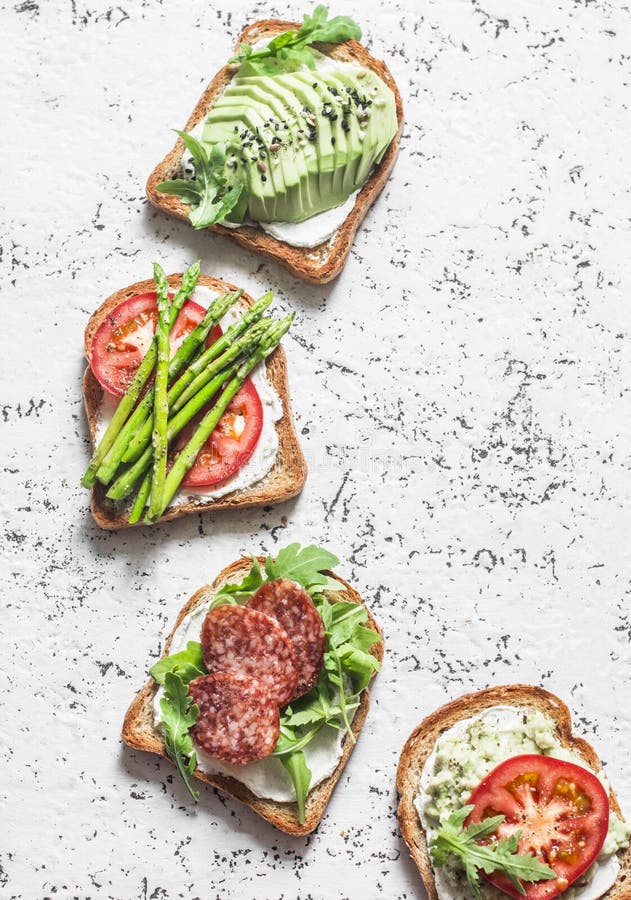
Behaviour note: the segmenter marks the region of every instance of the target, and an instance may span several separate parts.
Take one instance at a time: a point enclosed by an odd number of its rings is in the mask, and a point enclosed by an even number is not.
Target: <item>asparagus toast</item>
[[[193,511],[264,504],[286,500],[301,490],[307,472],[291,420],[284,355],[278,343],[291,324],[293,315],[278,321],[266,315],[273,296],[268,292],[256,302],[231,285],[200,275],[197,263],[183,275],[166,276],[157,266],[154,284],[142,281],[112,295],[91,318],[85,334],[85,350],[89,365],[84,377],[84,398],[94,450],[82,484],[93,489],[91,510],[100,526],[111,529],[172,518]]]

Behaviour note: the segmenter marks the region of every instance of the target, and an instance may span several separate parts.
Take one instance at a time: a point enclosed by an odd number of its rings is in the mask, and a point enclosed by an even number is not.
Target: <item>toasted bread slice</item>
[[[217,499],[205,498],[200,493],[199,498],[169,507],[159,521],[167,521],[190,513],[221,509],[260,506],[282,502],[300,494],[308,472],[292,420],[285,354],[280,345],[265,362],[268,380],[279,396],[282,404],[283,416],[275,425],[279,443],[277,457],[271,470],[263,479],[247,487],[233,491]],[[97,483],[92,492],[90,513],[100,527],[110,530],[130,527],[128,520],[131,503],[108,500],[105,487]],[[90,349],[95,332],[110,311],[123,301],[137,294],[154,290],[154,281],[147,280],[133,284],[114,293],[91,316],[85,331],[85,355],[89,362]],[[96,441],[96,433],[100,407],[103,396],[103,390],[88,365],[83,378],[83,397],[93,445]],[[218,293],[235,291],[236,287],[221,280],[201,275],[197,285],[205,286]],[[180,273],[167,277],[171,288],[178,288],[182,277]],[[242,301],[250,305],[254,302],[248,294],[242,294]]]
[[[425,833],[413,801],[417,794],[420,777],[425,763],[442,733],[460,721],[477,715],[494,706],[515,706],[542,712],[555,723],[557,737],[562,744],[582,759],[586,767],[598,774],[603,767],[598,755],[587,741],[572,734],[571,714],[567,706],[555,695],[539,687],[517,684],[491,688],[463,696],[441,707],[421,722],[410,735],[401,754],[397,775],[397,789],[399,794],[398,817],[402,835],[417,866],[430,900],[439,900]],[[603,895],[610,900],[631,899],[631,848],[619,852],[620,871],[615,885]],[[609,790],[610,809],[623,818],[615,793]]]
[[[210,230],[229,236],[241,246],[254,251],[282,265],[298,277],[313,284],[327,283],[337,276],[343,267],[350,251],[356,231],[385,184],[396,160],[403,124],[403,113],[401,97],[395,81],[385,64],[373,57],[363,45],[353,40],[337,45],[318,45],[318,49],[337,59],[356,62],[373,71],[387,84],[394,93],[399,128],[381,161],[373,170],[357,197],[354,207],[338,231],[328,240],[313,248],[298,248],[277,239],[255,226],[246,225],[233,229],[218,225],[209,226]],[[184,150],[183,142],[179,138],[174,147],[152,172],[147,183],[147,195],[150,202],[158,208],[181,219],[188,220],[188,208],[178,197],[157,192],[156,187],[162,181],[177,177]],[[216,99],[223,91],[238,69],[233,65],[225,65],[214,77],[198,102],[184,128],[187,133],[203,120]],[[261,20],[246,27],[239,37],[236,46],[237,53],[241,43],[253,44],[262,39],[269,39],[289,29],[300,28],[299,23],[280,20]]]
[[[194,774],[197,778],[244,803],[280,830],[292,835],[304,835],[313,831],[320,822],[332,793],[353,750],[354,744],[346,734],[340,759],[334,772],[309,792],[306,804],[306,820],[304,824],[299,823],[296,803],[280,802],[259,798],[244,785],[234,778],[217,774],[209,775],[197,769]],[[158,685],[151,678],[137,695],[126,713],[122,731],[122,740],[130,747],[159,754],[168,760],[161,732],[154,725],[153,704]],[[198,607],[211,601],[214,595],[224,584],[241,580],[251,568],[252,558],[243,558],[236,561],[222,571],[211,585],[200,588],[181,609],[174,627],[164,645],[163,657],[168,655],[173,635],[185,617]],[[368,712],[370,698],[369,689],[364,689],[361,700],[352,720],[352,730],[357,739],[362,729]],[[334,573],[328,573],[342,585],[342,590],[329,596],[363,605],[361,597],[348,583]],[[368,609],[368,626],[382,638],[370,651],[381,662],[384,650],[382,632]],[[264,565],[264,557],[258,560]]]

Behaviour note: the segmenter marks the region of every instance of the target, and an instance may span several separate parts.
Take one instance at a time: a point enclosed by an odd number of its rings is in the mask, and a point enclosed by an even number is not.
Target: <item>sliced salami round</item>
[[[195,743],[213,758],[235,764],[247,764],[269,756],[275,748],[280,732],[279,708],[266,691],[256,679],[225,673],[216,673],[199,677],[188,683],[189,692],[199,709],[199,716],[190,733]]]
[[[221,605],[210,611],[205,617],[201,631],[202,653],[208,672],[225,672],[257,679],[273,701],[279,706],[283,706],[294,696],[298,675],[294,645],[284,629],[275,619],[259,611],[243,606]]]
[[[277,620],[286,632],[294,645],[298,670],[298,681],[292,699],[301,696],[313,687],[322,668],[324,654],[326,647],[326,638],[322,620],[308,592],[288,579],[281,579],[266,583],[247,601],[247,607],[257,610]]]

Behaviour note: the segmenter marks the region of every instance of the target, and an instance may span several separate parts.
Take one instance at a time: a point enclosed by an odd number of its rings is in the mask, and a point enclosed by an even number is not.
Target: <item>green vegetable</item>
[[[208,674],[202,658],[201,642],[189,641],[185,650],[168,656],[158,661],[150,670],[150,674],[158,684],[164,685],[167,673],[177,674],[185,684],[201,675]]]
[[[440,827],[436,835],[430,842],[430,853],[435,864],[444,866],[450,856],[455,856],[463,866],[467,880],[477,900],[481,900],[479,872],[489,874],[498,872],[507,877],[521,895],[527,894],[521,882],[537,882],[556,878],[556,872],[533,856],[518,854],[519,831],[508,838],[482,845],[478,841],[492,835],[504,820],[504,815],[490,817],[479,823],[464,827],[464,822],[474,806],[466,806],[451,815]]]
[[[299,750],[280,758],[281,763],[288,772],[294,786],[298,808],[298,816],[300,824],[304,824],[306,820],[306,815],[305,811],[307,794],[310,786],[312,774],[306,763],[305,757],[303,752]]]
[[[136,442],[140,427],[146,427],[146,435],[147,443],[151,438],[153,423],[154,388],[150,387],[119,433],[115,441],[97,472],[98,480],[107,485],[112,479],[121,461],[127,461],[132,447]],[[184,339],[169,363],[168,376],[169,382],[173,380],[187,363],[196,355],[205,342],[211,330],[240,296],[243,292],[238,291],[218,296],[209,307],[201,321]],[[176,384],[168,392],[167,399],[170,411]],[[192,362],[182,377],[192,368]]]
[[[197,759],[189,729],[195,724],[200,711],[188,693],[188,688],[180,676],[171,672],[167,672],[164,681],[164,695],[160,701],[162,716],[162,729],[167,753],[174,762],[192,798],[197,801],[200,793],[193,788],[190,779],[196,769]]]
[[[292,30],[279,34],[265,48],[254,53],[248,44],[241,44],[241,53],[230,59],[230,63],[246,63],[256,74],[269,74],[283,70],[295,70],[304,64],[311,69],[315,68],[314,58],[308,47],[316,42],[336,44],[352,39],[359,40],[361,36],[361,28],[348,16],[337,16],[329,20],[327,7],[318,4],[311,16],[304,14],[302,27],[298,31]]]
[[[207,366],[231,348],[250,326],[259,321],[263,313],[269,306],[273,298],[273,292],[268,291],[236,322],[231,325],[212,345],[195,358],[181,375],[169,391],[168,397],[170,410],[179,410],[183,404],[182,394],[199,374],[204,372]],[[130,443],[122,459],[123,462],[132,462],[139,456],[138,449],[140,441],[137,435]],[[213,322],[213,327],[222,317],[226,310],[222,310]],[[238,291],[236,295],[230,295],[237,299],[244,292]],[[208,331],[200,343],[206,340]],[[218,298],[209,310],[215,307]],[[180,351],[174,356],[174,361]]]
[[[195,376],[194,364],[190,366],[168,392],[167,399],[169,403],[169,427],[170,439],[173,435],[173,424],[176,412],[185,407],[188,401],[200,396],[200,392],[212,380],[222,373],[225,380],[231,364],[252,351],[272,322],[272,319],[264,318],[256,323],[238,340],[222,354],[209,363]],[[125,457],[131,461],[139,458],[150,442],[153,423],[153,416],[148,416],[129,443]],[[195,407],[200,408],[198,400]]]
[[[191,180],[183,179],[170,180],[159,183],[155,188],[160,192],[180,196],[183,202],[190,206],[189,219],[196,229],[208,227],[223,219],[235,206],[243,189],[243,185],[239,183],[228,187],[225,171],[226,147],[222,144],[216,144],[209,150],[193,136],[183,131],[175,130],[193,157],[195,168],[195,178]]]
[[[153,467],[149,509],[149,516],[157,518],[162,508],[166,474],[168,444],[167,433],[168,411],[167,393],[170,353],[169,332],[170,331],[168,285],[165,274],[160,264],[154,263],[154,276],[157,297],[158,319],[155,336],[157,355],[154,391],[154,422],[152,438],[153,452]]]
[[[294,543],[279,551],[275,560],[268,556],[265,567],[268,580],[274,580],[284,578],[295,581],[311,593],[314,589],[323,590],[329,588],[335,590],[339,589],[339,583],[324,574],[324,570],[330,569],[339,564],[339,559],[329,552],[312,545],[301,549],[299,543]]]
[[[238,364],[236,363],[217,375],[181,410],[168,422],[167,438],[169,442],[173,440],[189,422],[198,411],[210,401],[226,380],[232,377],[237,370]],[[132,492],[139,479],[151,468],[153,456],[153,450],[150,444],[137,460],[114,481],[107,493],[109,499],[122,499]]]
[[[128,520],[130,525],[138,522],[143,515],[151,490],[151,472],[148,472],[142,481],[134,501]]]
[[[217,593],[214,601],[218,601],[217,605],[222,602],[245,602],[262,585],[264,580],[259,561],[253,557],[251,570],[240,583],[229,583],[223,586]]]
[[[145,519],[146,524],[154,523],[162,514],[170,502],[184,477],[194,463],[199,452],[214,430],[223,414],[251,371],[272,353],[282,337],[290,327],[294,317],[293,313],[279,322],[272,324],[251,356],[239,366],[235,374],[224,388],[218,400],[202,419],[193,435],[175,459],[166,479],[160,507],[150,506],[149,512]]]
[[[106,431],[96,449],[81,482],[84,487],[93,487],[96,481],[96,474],[100,466],[132,411],[137,400],[144,386],[153,372],[157,357],[157,347],[155,337],[118,406]],[[174,324],[183,305],[192,294],[200,274],[200,265],[197,261],[183,275],[180,287],[174,297],[169,309],[169,330]]]

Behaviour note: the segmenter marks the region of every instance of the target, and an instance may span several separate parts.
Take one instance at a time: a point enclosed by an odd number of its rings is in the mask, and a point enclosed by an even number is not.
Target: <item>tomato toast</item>
[[[400,831],[418,868],[430,900],[442,900],[447,897],[474,898],[479,890],[486,899],[523,895],[534,900],[555,897],[570,889],[572,898],[605,896],[614,900],[631,897],[631,853],[628,842],[629,832],[614,792],[604,778],[599,757],[585,740],[572,734],[570,711],[560,699],[540,688],[523,685],[495,687],[461,697],[432,713],[413,731],[402,750],[397,775]],[[542,864],[544,869],[529,873],[527,881],[514,876],[521,866],[536,870]],[[501,856],[497,865],[478,859],[479,852]],[[460,861],[451,852],[452,843],[461,847]],[[557,821],[552,832],[545,832],[543,823]],[[466,841],[474,855],[466,857]],[[516,732],[530,735],[517,741]],[[600,849],[597,865],[590,868]]]
[[[181,676],[180,694],[188,690],[196,703],[197,721],[188,720],[193,742],[184,745],[184,766],[178,766],[191,794],[198,795],[188,780],[191,775],[241,801],[279,829],[293,835],[306,835],[317,827],[361,731],[368,712],[370,694],[368,686],[383,657],[382,632],[355,589],[336,574],[315,568],[337,563],[332,555],[313,547],[301,549],[292,545],[279,552],[275,560],[243,558],[224,569],[210,585],[199,589],[183,607],[164,646],[162,658],[151,668],[152,678],[137,695],[126,714],[122,732],[123,741],[132,748],[156,753],[177,763],[173,735],[163,727],[171,702],[164,686],[171,673]],[[327,673],[333,656],[350,652],[353,645],[355,672],[344,669],[344,696],[348,701],[347,713],[341,714],[338,689]],[[296,672],[287,663],[287,636],[295,649]],[[324,695],[331,700],[327,722],[318,718]],[[303,562],[306,558],[319,581],[306,577]],[[220,722],[220,702],[228,706],[228,722]],[[340,612],[345,622],[341,645],[337,638]],[[292,714],[310,724],[302,726],[291,721]],[[310,756],[310,740],[318,744],[314,757]],[[273,755],[285,754],[284,768]]]
[[[301,491],[306,477],[306,466],[292,421],[285,355],[280,345],[249,374],[188,469],[174,497],[158,517],[163,522],[192,512],[273,504],[287,500]],[[84,403],[97,462],[84,476],[84,484],[92,488],[91,511],[96,522],[105,529],[116,529],[142,523],[133,521],[133,497],[125,483],[125,473],[136,472],[153,445],[150,422],[155,421],[151,398],[153,390],[151,379],[137,398],[127,425],[148,402],[148,417],[131,437],[124,458],[137,461],[111,465],[108,479],[99,479],[109,456],[96,457],[128,389],[149,352],[156,324],[154,283],[142,280],[111,295],[92,316],[85,331],[85,354],[89,364],[83,378]],[[233,318],[224,335],[218,324],[213,327],[191,363],[177,379],[181,385],[197,365],[201,372],[178,398],[181,403],[196,389],[196,380],[205,378],[225,358],[224,354],[204,367],[204,360],[219,344],[226,345],[234,328],[244,331],[243,337],[235,341],[226,353],[237,355],[239,341],[247,339],[244,322],[257,305],[252,298],[223,281],[207,276],[198,276],[191,298],[181,307],[171,333],[170,364],[186,342],[219,301],[222,310],[232,304],[226,315]],[[206,410],[216,402],[215,394],[171,441],[166,472],[167,480],[176,460],[182,455]],[[205,392],[235,370],[243,354],[206,385]],[[165,279],[171,295],[180,289],[184,275],[174,274]],[[246,328],[263,333],[271,319],[263,319]],[[195,407],[201,391],[180,409],[181,418],[189,406]],[[120,429],[116,441],[123,437],[126,426]],[[124,486],[115,498],[117,484]],[[171,397],[172,385],[170,381],[167,397]],[[169,429],[172,420],[169,406]]]

